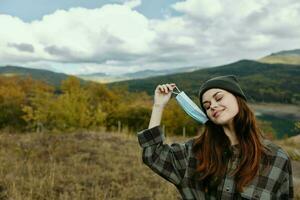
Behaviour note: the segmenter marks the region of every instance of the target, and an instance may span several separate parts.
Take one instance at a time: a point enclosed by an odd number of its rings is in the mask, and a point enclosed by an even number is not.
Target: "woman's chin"
[[[230,124],[232,120],[227,118],[221,117],[214,119],[213,122],[218,125],[222,125],[222,126]]]

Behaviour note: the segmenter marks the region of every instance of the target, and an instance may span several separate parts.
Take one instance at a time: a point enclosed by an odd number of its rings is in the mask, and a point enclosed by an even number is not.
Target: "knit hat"
[[[215,88],[223,89],[233,94],[241,97],[247,101],[247,99],[240,86],[239,86],[237,78],[233,75],[228,75],[224,76],[219,76],[208,80],[201,85],[199,92],[200,105],[201,105],[203,111],[205,111],[204,107],[202,103],[202,97],[205,92],[210,89]]]

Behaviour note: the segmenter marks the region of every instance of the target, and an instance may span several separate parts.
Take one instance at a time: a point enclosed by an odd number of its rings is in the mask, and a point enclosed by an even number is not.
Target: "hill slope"
[[[242,60],[237,62],[222,66],[203,69],[187,73],[181,73],[170,75],[126,81],[108,84],[110,86],[123,85],[128,85],[128,89],[131,91],[145,91],[149,94],[152,95],[156,85],[163,83],[176,83],[179,89],[183,90],[190,95],[197,96],[198,90],[201,84],[208,79],[215,76],[232,74],[237,76],[241,85],[245,92],[249,101],[258,102],[270,102],[289,103],[300,104],[300,89],[299,85],[300,81],[300,67],[295,65],[277,64],[268,64],[247,60]]]
[[[272,54],[262,58],[258,60],[259,62],[268,63],[278,63],[287,64],[300,65],[300,49],[294,49],[296,50],[281,51],[276,53],[272,53]]]
[[[3,76],[21,76],[23,77],[30,76],[34,79],[43,81],[51,85],[58,86],[61,84],[61,81],[67,79],[69,76],[65,74],[61,73],[56,73],[51,71],[38,69],[34,69],[21,67],[13,66],[6,66],[4,67],[0,67],[0,75]]]

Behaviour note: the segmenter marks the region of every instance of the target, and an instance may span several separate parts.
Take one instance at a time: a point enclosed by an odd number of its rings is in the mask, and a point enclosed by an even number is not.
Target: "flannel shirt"
[[[266,153],[269,160],[269,167],[262,171],[246,186],[244,188],[243,192],[237,193],[235,189],[235,184],[234,177],[230,173],[238,164],[238,148],[235,146],[230,146],[233,153],[232,159],[229,160],[226,173],[221,182],[217,187],[217,193],[205,192],[200,187],[202,183],[193,176],[196,171],[196,167],[199,163],[192,151],[192,147],[194,139],[191,139],[184,143],[174,143],[170,145],[164,143],[164,136],[159,125],[150,129],[143,130],[137,134],[139,143],[142,148],[142,159],[144,163],[159,175],[175,185],[181,195],[183,200],[210,199],[261,199],[265,200],[272,199],[293,199],[293,184],[291,162],[286,153],[279,147],[268,140],[264,140],[264,145],[270,150]],[[260,169],[267,163],[262,158],[260,165]]]

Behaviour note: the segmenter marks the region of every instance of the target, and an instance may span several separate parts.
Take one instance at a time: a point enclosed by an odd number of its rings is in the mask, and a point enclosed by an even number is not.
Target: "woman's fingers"
[[[169,84],[166,84],[166,85],[170,91],[174,91],[172,90],[174,89],[176,85],[173,83]]]
[[[166,84],[158,85],[158,87],[159,91],[167,94],[168,93],[170,92],[168,91],[172,91],[175,87],[176,86],[175,83],[169,83],[171,84]]]
[[[165,83],[164,85],[163,83],[163,88],[165,93],[168,93],[168,88]]]
[[[157,88],[159,92],[164,92],[164,88],[163,85],[158,85]]]

